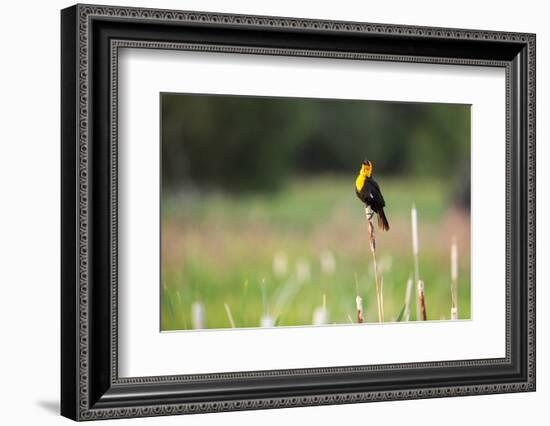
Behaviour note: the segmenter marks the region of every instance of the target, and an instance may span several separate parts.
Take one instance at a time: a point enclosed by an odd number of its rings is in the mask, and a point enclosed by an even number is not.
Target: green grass
[[[228,303],[237,327],[258,327],[262,316],[267,313],[282,326],[311,324],[314,310],[322,305],[324,294],[331,323],[349,323],[349,317],[355,319],[356,276],[367,322],[377,321],[375,283],[363,206],[356,197],[348,179],[331,176],[309,179],[296,179],[282,191],[273,195],[228,196],[220,193],[166,195],[162,204],[163,240],[161,318],[163,330],[188,329],[192,327],[191,304],[198,301],[204,305],[206,326],[210,328],[223,328],[231,326],[223,304]],[[378,177],[387,205],[386,213],[392,229],[385,234],[377,229],[377,257],[384,284],[384,309],[387,322],[397,318],[403,305],[407,280],[413,273],[410,228],[410,208],[414,202],[418,210],[420,250],[420,275],[425,283],[428,320],[450,319],[450,247],[452,236],[456,235],[459,242],[459,319],[470,318],[469,221],[466,214],[450,213],[449,205],[451,189],[448,183],[432,181],[412,182]],[[274,256],[287,258],[287,272],[276,274],[273,268]],[[320,256],[334,259],[335,271],[322,270]],[[297,276],[301,267],[303,277]],[[414,306],[411,313],[414,320]]]

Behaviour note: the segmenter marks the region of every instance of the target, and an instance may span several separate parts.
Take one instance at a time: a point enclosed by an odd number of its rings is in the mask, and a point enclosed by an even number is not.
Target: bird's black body
[[[355,190],[358,197],[361,201],[375,213],[378,215],[378,223],[380,228],[384,230],[389,230],[389,224],[384,212],[385,202],[378,184],[372,177],[360,174],[356,182],[356,186]]]

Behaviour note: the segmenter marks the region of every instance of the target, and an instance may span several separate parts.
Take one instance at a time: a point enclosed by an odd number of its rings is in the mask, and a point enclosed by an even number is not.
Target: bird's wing
[[[385,207],[385,201],[383,197],[379,186],[377,182],[372,179],[368,179],[367,192],[366,196],[371,200],[373,207]]]

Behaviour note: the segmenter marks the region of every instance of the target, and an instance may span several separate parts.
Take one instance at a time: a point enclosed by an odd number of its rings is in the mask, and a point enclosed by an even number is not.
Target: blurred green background
[[[411,231],[411,208],[414,204],[418,212],[420,278],[424,281],[428,320],[450,319],[451,298],[450,277],[450,250],[452,238],[456,238],[459,253],[458,318],[470,319],[470,107],[465,105],[175,94],[161,94],[162,173],[162,251],[161,330],[347,323],[356,321],[356,295],[362,296],[365,321],[378,321],[374,274],[363,205],[354,193],[355,179],[364,158],[373,161],[374,175],[386,200],[386,212],[391,228],[387,233],[376,229],[378,269],[383,281],[384,321],[396,321],[404,304],[407,281],[413,274]],[[411,308],[411,320],[416,319],[414,303]]]

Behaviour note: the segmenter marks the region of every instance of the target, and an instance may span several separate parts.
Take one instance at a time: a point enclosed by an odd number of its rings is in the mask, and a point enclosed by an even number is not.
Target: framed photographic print
[[[148,416],[527,391],[535,391],[535,35],[517,33],[84,5],[77,5],[61,11],[62,55],[62,371],[61,414],[75,420]]]

